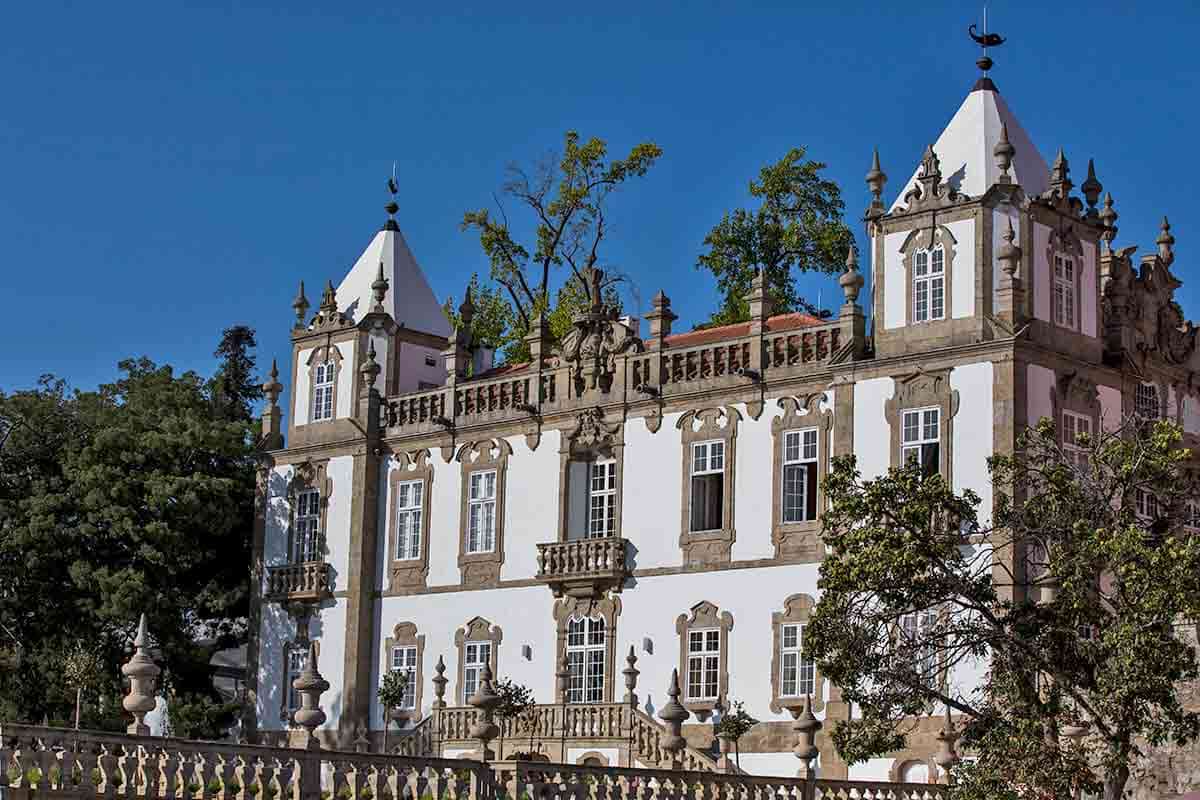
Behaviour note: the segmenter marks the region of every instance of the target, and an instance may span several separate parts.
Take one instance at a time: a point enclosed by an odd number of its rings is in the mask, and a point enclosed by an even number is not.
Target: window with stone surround
[[[606,422],[600,409],[585,409],[578,416],[572,429],[564,430],[560,442],[560,540],[619,537],[621,525],[621,490],[623,451],[623,425],[618,422]]]
[[[333,343],[314,348],[309,356],[307,364],[310,384],[308,401],[309,405],[308,423],[315,423],[333,420],[337,413],[338,380],[342,364],[340,349]]]
[[[388,564],[391,578],[389,588],[391,592],[406,593],[426,586],[429,558],[430,503],[433,477],[433,469],[429,462],[430,451],[423,449],[417,451],[396,453],[393,457],[394,467],[388,473],[389,494],[388,519]]]
[[[903,465],[918,464],[923,474],[927,477],[938,473],[940,468],[940,409],[935,407],[907,410],[902,412],[902,431],[901,458]]]
[[[885,414],[891,430],[892,465],[900,466],[914,462],[920,465],[925,475],[937,473],[948,479],[953,474],[952,461],[953,422],[960,404],[959,393],[950,386],[950,369],[927,370],[919,368],[913,372],[895,378],[895,390],[892,398],[885,401]]]
[[[1092,418],[1087,415],[1064,409],[1062,413],[1062,446],[1067,457],[1080,468],[1084,469],[1088,468],[1088,455],[1087,444],[1092,434]]]
[[[913,254],[912,280],[913,322],[927,322],[945,318],[945,298],[946,294],[945,267],[945,249],[940,245],[930,250],[920,250]]]
[[[677,428],[682,431],[682,511],[680,543],[686,564],[708,564],[727,563],[731,557],[734,538],[734,472],[736,461],[736,435],[741,413],[732,407],[719,407],[684,413],[677,422]]]
[[[384,710],[394,719],[405,720],[420,719],[421,713],[424,680],[423,661],[425,637],[417,633],[416,624],[409,622],[401,622],[394,627],[391,635],[384,640],[385,670],[401,672],[408,677],[404,701],[400,708]]]
[[[1157,384],[1150,382],[1139,382],[1135,388],[1135,412],[1142,420],[1158,420],[1162,413],[1162,408]]]
[[[458,459],[462,466],[462,499],[460,513],[460,537],[459,564],[464,586],[490,586],[499,583],[500,568],[504,560],[505,488],[508,459],[512,453],[511,446],[503,439],[489,439],[463,445],[458,452]]]
[[[395,559],[399,561],[415,560],[419,558],[424,546],[422,531],[423,527],[422,523],[424,512],[424,482],[420,480],[397,482],[396,490],[397,496],[396,520],[397,530]]]
[[[327,463],[307,461],[295,466],[288,488],[290,512],[287,547],[287,559],[291,563],[319,562],[325,560],[326,550],[325,538],[328,507],[331,491],[331,482],[327,475]]]
[[[613,701],[614,677],[620,677],[615,670],[617,622],[622,606],[618,595],[611,596],[567,597],[556,600],[553,613],[557,626],[555,665],[556,673],[565,662],[567,673],[565,685],[556,682],[555,703],[605,703]]]
[[[784,452],[782,474],[783,495],[781,512],[783,523],[796,523],[815,520],[817,515],[817,477],[819,432],[816,427],[784,432]]]
[[[815,601],[808,594],[795,594],[786,599],[783,612],[772,613],[773,643],[771,669],[771,711],[778,713],[789,708],[797,708],[811,695],[814,710],[820,710],[825,704],[825,680],[815,662],[806,651],[805,635]]]
[[[1077,265],[1075,259],[1065,253],[1055,253],[1053,264],[1053,313],[1055,325],[1074,329],[1078,328],[1077,295]]]
[[[468,532],[466,552],[471,554],[492,552],[495,548],[496,530],[496,502],[497,474],[496,470],[474,471],[469,478]]]
[[[407,679],[407,683],[403,701],[399,710],[413,710],[415,706],[417,673],[417,648],[412,645],[394,645],[390,651],[390,658],[389,671],[403,674]]]
[[[773,443],[772,540],[777,558],[814,562],[823,559],[824,547],[820,539],[820,516],[824,501],[822,482],[825,476],[831,442],[833,412],[820,408],[827,395],[823,391],[806,395],[781,397],[776,401],[784,413],[771,420]]]
[[[702,721],[718,706],[725,707],[729,684],[728,661],[733,618],[729,612],[721,612],[714,603],[702,601],[677,618],[676,625],[680,648],[679,671],[682,682],[682,704]]]
[[[459,703],[465,705],[478,688],[484,665],[490,666],[494,677],[499,675],[499,663],[498,659],[502,633],[501,629],[482,617],[477,616],[456,631],[454,639],[458,654],[458,666],[456,694]]]
[[[691,470],[691,504],[690,529],[693,533],[720,529],[722,525],[724,501],[725,442],[720,440],[694,443],[692,447]]]

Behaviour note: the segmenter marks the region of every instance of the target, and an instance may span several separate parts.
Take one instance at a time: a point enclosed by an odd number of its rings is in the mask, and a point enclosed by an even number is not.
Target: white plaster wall
[[[376,363],[382,368],[374,383],[374,387],[382,396],[386,397],[388,393],[387,388],[387,382],[389,378],[388,371],[391,360],[389,356],[391,345],[391,339],[381,327],[372,330],[369,336],[376,352]]]
[[[1007,229],[1008,222],[1011,221],[1014,233],[1014,244],[1019,246],[1021,241],[1021,229],[1022,219],[1017,207],[1000,205],[993,212],[992,237],[991,251],[992,255],[992,284],[991,288],[993,308],[998,308],[998,299],[997,295],[1000,285],[1000,279],[1003,273],[1000,262],[995,257],[1004,242],[1002,237]],[[1017,277],[1028,282],[1028,273],[1027,260],[1023,259],[1023,264],[1018,269]]]
[[[296,625],[280,603],[263,604],[260,631],[260,655],[258,669],[258,689],[256,699],[256,709],[260,730],[282,730],[288,726],[279,718],[285,690],[283,684],[283,648],[285,642],[296,640]],[[309,624],[308,635],[319,643],[318,668],[331,685],[330,690],[321,696],[321,705],[328,717],[323,729],[335,728],[342,709],[342,689],[344,682],[344,661],[346,600],[340,599],[325,603]]]
[[[955,256],[952,268],[951,305],[952,318],[972,317],[975,313],[975,278],[976,274],[975,263],[976,247],[974,218],[951,222],[946,225],[955,241]]]
[[[1121,426],[1123,414],[1122,396],[1119,390],[1112,387],[1101,385],[1098,389],[1101,411],[1101,427],[1107,431],[1114,431]]]
[[[344,664],[347,602],[345,597],[323,604],[319,614],[310,622],[309,637],[319,642],[320,652],[318,659],[320,672],[330,684],[330,690],[322,694],[321,705],[328,717],[321,729],[336,729],[343,706]]]
[[[444,385],[446,380],[446,371],[441,355],[438,351],[410,343],[399,343],[398,372],[398,392],[418,391],[422,382],[439,386]],[[428,365],[425,360],[427,356],[434,358],[434,365]]]
[[[560,458],[559,448],[561,437],[560,431],[545,431],[536,452],[529,448],[523,435],[507,438],[512,448],[506,482],[505,521],[505,554],[501,572],[502,580],[531,579],[537,572],[537,543],[557,541],[559,472]]]
[[[764,753],[742,752],[738,758],[742,771],[750,775],[772,777],[796,777],[800,762],[791,752],[775,753]]]
[[[284,564],[288,561],[287,544],[287,536],[290,519],[290,508],[287,496],[287,487],[291,480],[294,469],[289,465],[272,467],[268,480],[264,538],[264,564],[270,566]],[[265,574],[262,587],[265,588]]]
[[[734,525],[737,537],[731,552],[734,561],[774,557],[774,546],[771,541],[773,486],[773,440],[771,432],[771,421],[783,413],[774,400],[769,400],[759,420],[752,420],[743,405],[737,406],[743,417],[738,428],[736,450]]]
[[[327,474],[330,484],[327,509],[325,537],[328,554],[328,561],[334,569],[334,590],[345,590],[349,567],[349,540],[351,505],[353,490],[353,456],[341,456],[330,459],[327,466]]]
[[[355,347],[353,342],[348,341],[335,344],[342,357],[341,367],[338,372],[337,393],[337,407],[334,417],[341,418],[353,416],[354,382],[356,378],[358,365],[355,361],[354,354]]]
[[[867,780],[888,781],[891,767],[894,762],[895,758],[872,758],[863,763],[857,764],[850,769],[850,778],[858,780]]]
[[[453,460],[448,464],[442,459],[440,447],[431,451],[429,462],[434,468],[430,501],[429,554],[429,568],[428,583],[432,586],[461,583],[458,565],[459,545],[459,518],[461,502],[461,465]]]
[[[858,381],[854,385],[854,442],[858,468],[864,478],[871,479],[884,474],[891,465],[891,432],[885,414],[885,402],[894,396],[894,380],[888,377]]]
[[[310,376],[307,363],[312,353],[312,348],[299,350],[294,370],[296,379],[293,395],[293,421],[296,426],[307,424],[309,417],[309,408],[311,387]]]
[[[972,489],[980,496],[979,519],[981,525],[989,524],[992,505],[992,487],[986,461],[992,455],[994,430],[993,397],[994,369],[992,362],[981,362],[953,368],[950,375],[951,388],[959,393],[959,410],[953,422],[953,469],[952,484],[955,491],[960,493],[965,489]]]
[[[596,754],[606,759],[608,765],[613,767],[620,766],[619,751],[617,748],[567,748],[567,763],[572,764],[577,764],[585,755],[592,754]]]
[[[1033,221],[1033,254],[1025,254],[1025,263],[1032,263],[1032,290],[1034,294],[1034,317],[1046,321],[1052,321],[1051,312],[1051,302],[1052,288],[1049,263],[1045,255],[1049,245],[1050,227]]]
[[[682,555],[679,545],[682,481],[681,435],[675,426],[680,414],[666,414],[657,433],[652,433],[646,428],[644,419],[630,419],[625,426],[625,449],[622,494],[622,532],[635,548],[634,563],[638,569],[682,565]]]
[[[1195,396],[1189,395],[1184,395],[1182,406],[1182,418],[1181,423],[1185,432],[1192,433],[1200,433],[1200,401]]]
[[[883,248],[884,252],[884,329],[892,329],[902,327],[907,324],[906,289],[906,276],[900,249],[908,235],[908,231],[885,235]]]
[[[1087,242],[1083,242],[1079,281],[1080,291],[1079,303],[1080,321],[1080,329],[1083,334],[1094,337],[1098,335],[1097,309],[1099,288],[1097,265],[1097,246]]]
[[[1030,364],[1027,368],[1026,376],[1027,392],[1027,410],[1028,424],[1031,428],[1043,418],[1053,419],[1053,396],[1056,378],[1054,370],[1035,364]]]

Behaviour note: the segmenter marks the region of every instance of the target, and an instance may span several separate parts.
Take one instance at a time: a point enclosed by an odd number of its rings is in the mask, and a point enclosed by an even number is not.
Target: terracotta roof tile
[[[745,336],[749,333],[749,321],[677,334],[667,337],[666,342],[673,347],[684,347],[700,345]],[[823,324],[826,321],[805,313],[796,312],[772,317],[768,319],[766,330],[776,332]]]

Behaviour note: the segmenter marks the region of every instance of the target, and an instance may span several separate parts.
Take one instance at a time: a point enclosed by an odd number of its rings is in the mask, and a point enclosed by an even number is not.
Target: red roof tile
[[[666,342],[673,347],[685,347],[706,344],[748,335],[750,322],[744,322],[676,334],[667,337]],[[822,324],[826,321],[805,313],[795,312],[769,318],[766,330],[776,332]]]

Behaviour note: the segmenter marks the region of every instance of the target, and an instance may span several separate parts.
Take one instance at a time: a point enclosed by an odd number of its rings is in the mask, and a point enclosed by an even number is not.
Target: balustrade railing
[[[272,566],[267,567],[267,586],[264,598],[269,602],[302,600],[317,601],[332,596],[332,567],[328,563],[315,561]]]
[[[603,588],[611,584],[623,582],[628,573],[626,540],[614,537],[571,540],[561,542],[539,543],[537,547],[538,580],[552,585],[557,591],[577,585],[581,588]]]

